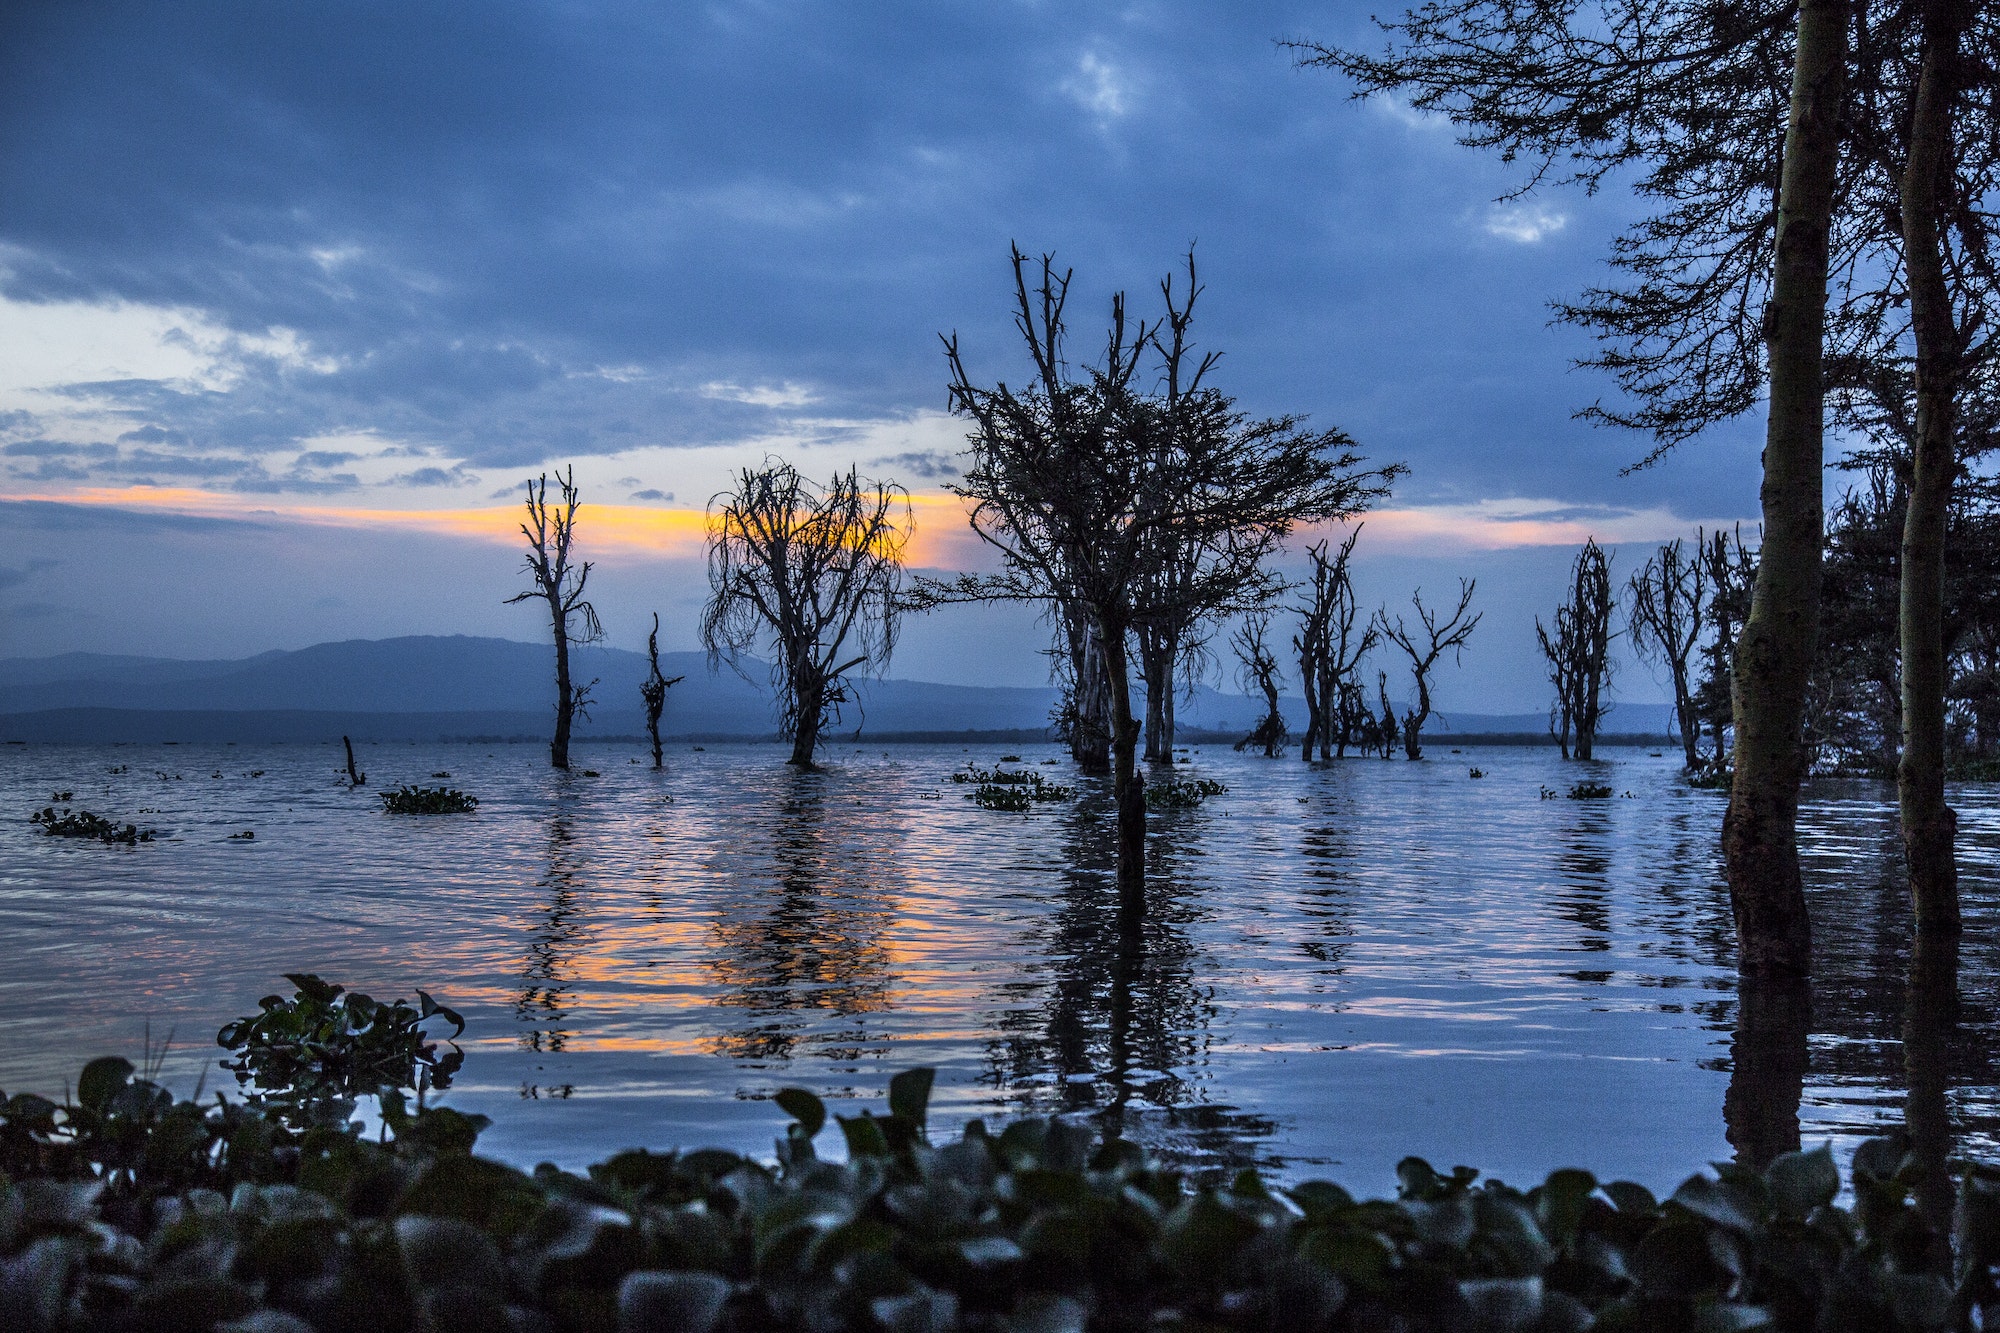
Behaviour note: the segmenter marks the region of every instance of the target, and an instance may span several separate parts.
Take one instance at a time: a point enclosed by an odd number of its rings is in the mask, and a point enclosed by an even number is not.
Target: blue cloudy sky
[[[1455,146],[1450,128],[1391,105],[1354,103],[1334,75],[1297,69],[1278,39],[1369,42],[1368,4],[1016,3],[328,3],[9,5],[0,20],[0,656],[91,650],[223,657],[338,638],[421,632],[536,634],[524,610],[498,604],[515,585],[506,508],[526,474],[573,462],[597,519],[600,605],[615,642],[634,644],[656,608],[684,646],[700,599],[699,510],[734,467],[775,451],[820,474],[852,462],[940,498],[963,432],[946,413],[938,333],[957,330],[976,374],[1022,377],[1007,320],[1009,241],[1075,267],[1079,333],[1092,331],[1120,287],[1145,311],[1160,276],[1194,243],[1207,284],[1197,334],[1225,355],[1216,381],[1253,413],[1308,413],[1412,471],[1364,540],[1363,590],[1388,601],[1477,574],[1490,619],[1446,697],[1458,707],[1539,707],[1531,631],[1584,532],[1621,542],[1628,570],[1653,539],[1755,515],[1758,421],[1745,421],[1633,478],[1618,475],[1644,442],[1569,419],[1610,385],[1568,364],[1588,348],[1581,333],[1548,327],[1546,301],[1589,284],[1634,205],[1617,190],[1494,202],[1516,182],[1499,162]],[[1041,631],[1015,614],[960,612],[911,629],[895,674],[999,683],[1039,681]],[[920,504],[923,558],[941,568],[971,558],[948,504]],[[1641,671],[1626,673],[1629,697],[1657,697]]]

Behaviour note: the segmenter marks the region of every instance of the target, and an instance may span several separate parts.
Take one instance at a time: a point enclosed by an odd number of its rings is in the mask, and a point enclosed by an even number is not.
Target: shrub
[[[1160,810],[1186,809],[1198,806],[1210,797],[1222,794],[1228,789],[1220,781],[1200,779],[1189,782],[1169,781],[1147,784],[1144,791],[1146,805],[1149,809]]]
[[[969,764],[966,769],[951,774],[953,783],[976,785],[967,796],[982,808],[1014,812],[1027,812],[1034,804],[1070,800],[1076,795],[1074,788],[1053,783],[1034,770],[981,769]]]
[[[470,812],[476,809],[478,802],[477,798],[449,787],[420,787],[406,785],[380,793],[386,813],[403,814],[442,814]]]
[[[1595,783],[1585,780],[1573,784],[1566,793],[1567,799],[1578,800],[1608,799],[1614,794],[1611,786]]]
[[[66,808],[59,814],[51,805],[30,816],[30,822],[41,827],[45,835],[72,838],[93,839],[109,844],[133,845],[154,840],[155,830],[141,830],[129,823],[121,826],[113,821],[87,811],[72,812]]]

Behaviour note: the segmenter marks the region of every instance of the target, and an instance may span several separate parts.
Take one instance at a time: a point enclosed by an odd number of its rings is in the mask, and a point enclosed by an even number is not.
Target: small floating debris
[[[60,803],[67,802],[73,799],[73,792],[67,790],[53,793],[49,799],[55,803]]]
[[[254,840],[256,835],[253,830],[245,830],[228,835],[227,840],[238,841],[249,841]]]
[[[450,779],[453,775],[448,771],[436,771],[429,776],[434,779]]]
[[[602,775],[596,770],[584,769],[581,775],[585,777],[598,777]]]
[[[1475,766],[1470,768],[1469,773],[1469,777],[1473,779],[1482,779],[1485,775],[1483,770]]]

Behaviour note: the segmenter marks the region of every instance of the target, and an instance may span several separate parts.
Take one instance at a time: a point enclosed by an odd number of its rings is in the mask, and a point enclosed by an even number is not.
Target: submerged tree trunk
[[[1105,626],[1099,635],[1108,689],[1112,725],[1110,743],[1117,822],[1117,879],[1121,924],[1129,927],[1143,920],[1145,911],[1144,879],[1145,819],[1144,782],[1136,764],[1139,723],[1130,706],[1129,667],[1124,628]]]
[[[1734,775],[1722,840],[1743,972],[1809,974],[1810,930],[1796,843],[1798,797],[1806,766],[1802,732],[1808,682],[1817,640],[1822,560],[1823,354],[1831,200],[1840,145],[1840,112],[1845,86],[1849,5],[1840,0],[1802,0],[1783,162],[1772,296],[1764,315],[1770,367],[1769,414],[1762,489],[1763,539],[1750,615],[1739,642],[1733,688],[1736,737]]]
[[[1900,560],[1900,612],[1902,752],[1897,768],[1901,829],[1918,934],[1956,936],[1960,928],[1954,848],[1957,816],[1945,802],[1945,697],[1948,671],[1944,639],[1945,540],[1949,507],[1956,471],[1957,400],[1961,354],[1946,273],[1940,222],[1954,173],[1952,105],[1961,34],[1971,15],[1963,0],[1928,0],[1923,9],[1924,57],[1912,118],[1910,150],[1901,192],[1905,266],[1916,355],[1916,422],[1913,467]]]
[[[572,682],[568,650],[569,636],[559,594],[551,594],[549,598],[552,609],[556,663],[557,702],[555,728],[550,750],[552,767],[561,771],[569,768],[569,747],[576,708],[576,700]]]
[[[793,728],[793,748],[787,763],[802,768],[813,768],[825,704],[824,682],[813,673],[801,673],[794,679],[794,697],[797,702],[797,715]]]

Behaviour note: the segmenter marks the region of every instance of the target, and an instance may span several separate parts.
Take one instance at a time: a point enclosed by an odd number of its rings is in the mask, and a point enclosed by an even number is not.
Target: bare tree
[[[1234,745],[1238,752],[1254,746],[1261,747],[1266,757],[1277,758],[1287,737],[1288,729],[1280,710],[1279,664],[1268,646],[1269,613],[1253,612],[1247,616],[1231,637],[1230,645],[1240,665],[1240,682],[1247,694],[1253,687],[1262,694],[1266,702],[1265,716],[1250,734]]]
[[[1588,540],[1573,564],[1571,586],[1564,604],[1557,608],[1553,633],[1537,617],[1536,632],[1557,695],[1551,711],[1551,728],[1565,759],[1571,757],[1573,737],[1575,758],[1586,760],[1593,758],[1595,736],[1606,706],[1602,697],[1611,677],[1609,646],[1614,606],[1608,558],[1594,540]]]
[[[1755,580],[1756,553],[1743,543],[1740,528],[1733,535],[1721,530],[1697,536],[1698,555],[1710,588],[1709,617],[1712,627],[1706,651],[1709,659],[1694,700],[1711,733],[1710,772],[1725,776],[1729,767],[1728,732],[1733,724],[1733,685],[1735,652],[1739,630],[1748,617]]]
[[[1400,729],[1398,719],[1387,691],[1386,680],[1386,671],[1378,671],[1378,700],[1381,711],[1377,724],[1376,736],[1380,755],[1385,760],[1392,757],[1398,738]]]
[[[1189,603],[1162,604],[1160,565],[1176,545],[1212,553],[1184,596],[1210,611],[1261,605],[1277,588],[1262,559],[1300,522],[1337,519],[1356,512],[1384,492],[1398,469],[1363,470],[1348,438],[1338,431],[1305,432],[1294,418],[1246,420],[1227,397],[1201,383],[1215,356],[1186,366],[1184,339],[1157,340],[1154,326],[1127,327],[1123,295],[1116,297],[1102,359],[1079,372],[1067,356],[1065,314],[1070,277],[1045,256],[1032,286],[1028,258],[1012,251],[1017,326],[1035,369],[1026,390],[974,384],[954,336],[945,338],[953,409],[971,419],[972,463],[955,491],[970,502],[972,528],[1002,557],[1002,573],[925,587],[922,602],[999,599],[1075,605],[1094,631],[1110,688],[1121,913],[1128,922],[1144,915],[1145,803],[1136,767],[1138,723],[1132,711],[1128,639],[1143,626],[1165,623]],[[1159,354],[1165,393],[1147,394],[1133,380],[1148,348]]]
[[[524,569],[535,585],[506,600],[507,605],[538,598],[546,602],[550,613],[555,655],[557,696],[555,729],[550,748],[552,768],[569,769],[569,747],[575,718],[588,715],[589,692],[596,679],[580,686],[573,684],[569,648],[599,641],[605,636],[593,605],[583,597],[592,562],[570,563],[579,495],[571,468],[557,476],[558,496],[554,504],[549,503],[547,473],[526,483],[528,520],[520,526],[528,545]]]
[[[1101,775],[1111,773],[1110,747],[1112,727],[1110,689],[1096,631],[1086,611],[1072,602],[1057,603],[1054,613],[1059,625],[1059,642],[1051,652],[1060,696],[1056,714],[1057,730],[1079,767],[1086,773]]]
[[[1707,621],[1710,597],[1705,561],[1698,554],[1688,558],[1680,538],[1663,544],[1629,582],[1628,633],[1640,657],[1660,663],[1668,672],[1673,693],[1675,723],[1682,743],[1686,770],[1699,769],[1701,721],[1690,670]]]
[[[665,678],[660,670],[657,640],[659,617],[655,612],[647,646],[649,672],[640,689],[645,710],[654,768],[663,768],[663,751],[659,729],[659,725],[667,692],[670,687],[681,682],[685,677]]]
[[[1356,524],[1330,560],[1325,541],[1307,548],[1313,566],[1307,602],[1296,609],[1302,620],[1294,641],[1306,690],[1309,719],[1301,757],[1312,762],[1316,744],[1321,760],[1342,756],[1354,737],[1358,714],[1350,704],[1356,693],[1345,686],[1356,678],[1362,658],[1379,643],[1379,632],[1372,619],[1364,621],[1358,634],[1355,625],[1360,610],[1352,584],[1350,560],[1364,524]]]
[[[896,483],[861,479],[852,467],[822,488],[779,459],[767,458],[764,467],[740,469],[734,490],[718,493],[709,504],[709,573],[711,592],[701,623],[701,637],[713,664],[725,659],[740,672],[739,658],[763,638],[775,649],[770,678],[780,711],[780,734],[794,743],[789,763],[811,768],[823,729],[851,699],[847,682],[849,672],[886,667],[897,637],[903,553],[914,524],[907,493]]]
[[[1391,625],[1384,610],[1374,618],[1382,636],[1404,652],[1410,662],[1417,694],[1416,706],[1403,717],[1402,734],[1407,760],[1421,759],[1421,732],[1432,710],[1431,675],[1444,652],[1452,652],[1455,664],[1461,660],[1462,649],[1484,614],[1467,615],[1477,582],[1461,579],[1461,595],[1451,616],[1441,621],[1438,612],[1422,604],[1420,588],[1411,594],[1419,625],[1415,630],[1407,628],[1400,613]]]

